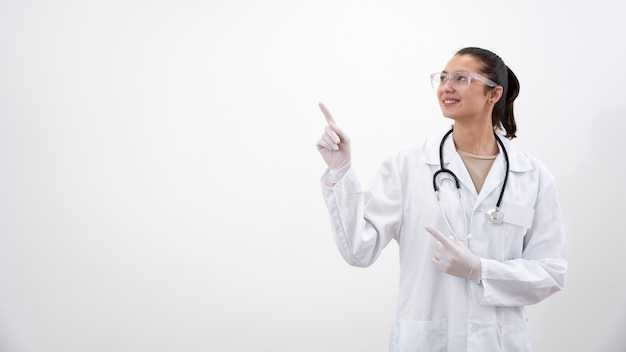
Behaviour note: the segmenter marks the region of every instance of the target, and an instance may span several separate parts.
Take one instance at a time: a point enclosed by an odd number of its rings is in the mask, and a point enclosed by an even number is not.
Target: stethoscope
[[[437,198],[442,215],[446,224],[456,239],[463,241],[471,238],[473,236],[467,233],[467,220],[465,203],[463,199],[463,196],[458,177],[451,170],[444,168],[443,157],[443,150],[444,144],[449,135],[454,131],[451,128],[443,137],[440,143],[439,151],[440,169],[436,171],[433,177],[433,185]],[[439,187],[442,181],[451,179],[446,178],[437,183],[437,176],[442,173],[449,174],[453,179],[459,194],[459,198],[463,208],[464,230],[464,237],[458,236],[453,229],[442,204],[439,193]],[[487,222],[494,225],[501,224],[503,221],[504,215],[500,208],[501,203],[507,183],[509,172],[509,160],[508,155],[503,143],[494,131],[495,137],[503,152],[506,163],[506,172],[502,188],[498,200],[494,209],[488,210],[485,214],[485,218]]]

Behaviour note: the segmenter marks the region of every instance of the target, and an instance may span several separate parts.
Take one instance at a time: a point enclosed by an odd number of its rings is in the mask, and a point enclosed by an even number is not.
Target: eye
[[[467,74],[463,73],[458,73],[457,75],[456,73],[455,81],[460,82],[468,82],[469,80],[469,76]]]

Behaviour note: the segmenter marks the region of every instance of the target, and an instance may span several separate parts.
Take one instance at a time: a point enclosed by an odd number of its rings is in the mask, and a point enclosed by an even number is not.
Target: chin
[[[448,113],[446,113],[446,112],[442,110],[442,115],[445,119],[446,118],[454,120],[455,119],[454,114]]]

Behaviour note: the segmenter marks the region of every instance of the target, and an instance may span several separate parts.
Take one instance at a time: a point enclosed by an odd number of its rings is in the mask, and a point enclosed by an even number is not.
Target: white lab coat
[[[429,139],[422,145],[404,148],[382,164],[370,189],[364,191],[351,169],[335,187],[322,186],[337,247],[344,258],[351,265],[364,267],[372,264],[390,241],[395,239],[399,246],[400,272],[396,319],[392,326],[390,352],[425,351],[531,351],[532,347],[524,306],[536,303],[563,288],[566,273],[565,238],[560,207],[553,177],[538,160],[525,154],[506,138],[501,136],[510,158],[510,172],[501,207],[505,215],[504,224],[494,225],[485,222],[485,212],[495,206],[503,183],[506,167],[502,151],[497,156],[479,195],[450,137],[444,144],[444,163],[460,180],[467,212],[469,232],[474,236],[464,242],[482,261],[482,280],[480,284],[440,272],[431,262],[435,239],[423,229],[430,224],[449,236],[450,232],[441,215],[432,184],[432,176],[439,167],[439,147],[444,131]],[[456,232],[463,234],[462,206],[452,182],[443,182],[441,186],[444,208]]]

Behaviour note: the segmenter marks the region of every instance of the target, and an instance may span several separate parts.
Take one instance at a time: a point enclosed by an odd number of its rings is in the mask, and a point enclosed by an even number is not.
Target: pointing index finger
[[[335,122],[330,112],[326,106],[323,103],[319,102],[318,105],[325,117],[328,124],[335,123]]]
[[[424,229],[428,232],[437,240],[443,244],[445,246],[451,244],[451,240],[438,230],[432,227],[428,226]]]

